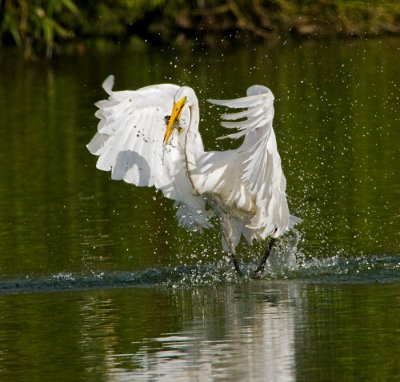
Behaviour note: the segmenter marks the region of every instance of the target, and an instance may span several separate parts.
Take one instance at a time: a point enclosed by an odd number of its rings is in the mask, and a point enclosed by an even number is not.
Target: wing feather
[[[208,100],[209,102],[217,105],[222,106],[233,108],[241,108],[254,107],[255,105],[263,103],[263,99],[261,98],[257,95],[253,96],[254,95],[235,99],[227,100],[222,100],[210,99]]]
[[[254,107],[250,109],[246,109],[240,112],[229,113],[223,114],[221,115],[221,119],[228,120],[235,120],[243,118],[247,118],[260,115],[264,111],[265,107],[265,106],[261,104],[259,105]]]
[[[112,179],[120,179],[138,186],[154,186],[160,188],[173,181],[174,174],[168,173],[164,167],[160,155],[163,151],[163,137],[166,129],[164,117],[169,114],[173,106],[175,94],[179,88],[177,85],[169,84],[156,85],[132,91],[112,91],[114,80],[113,76],[109,76],[103,83],[103,87],[109,95],[109,99],[96,102],[98,109],[95,114],[100,120],[97,133],[87,146],[91,153],[99,156],[97,163],[98,168],[105,171],[112,171]]]
[[[240,192],[248,192],[251,196],[255,206],[254,213],[247,226],[253,233],[255,237],[264,238],[270,235],[277,237],[285,231],[289,224],[289,214],[285,191],[286,187],[286,181],[282,170],[280,157],[277,149],[276,138],[272,125],[274,114],[274,97],[271,91],[265,87],[256,85],[247,89],[247,97],[230,100],[209,100],[212,104],[233,108],[243,108],[243,111],[221,114],[222,126],[229,129],[237,129],[236,133],[230,134],[221,138],[237,139],[244,136],[243,144],[235,151],[237,157],[235,163],[241,163],[240,179],[237,181],[244,186],[244,190],[238,187],[231,187],[236,193],[235,197],[239,198]],[[223,185],[227,180],[219,179],[218,184]],[[230,176],[230,172],[221,176]]]
[[[192,229],[204,228],[209,226],[208,219],[210,215],[205,208],[205,202],[203,198],[196,196],[185,168],[184,147],[179,143],[164,145],[163,141],[166,128],[165,116],[169,116],[173,108],[175,95],[180,87],[172,84],[162,84],[144,87],[134,91],[113,91],[114,77],[110,76],[103,82],[103,87],[109,96],[108,100],[102,100],[96,103],[98,109],[95,114],[99,120],[97,133],[89,143],[87,147],[90,152],[98,157],[97,164],[98,169],[111,172],[112,179],[121,180],[137,186],[154,186],[162,191],[165,196],[176,201],[178,219],[183,224],[184,220],[182,216],[186,216],[185,226]]]

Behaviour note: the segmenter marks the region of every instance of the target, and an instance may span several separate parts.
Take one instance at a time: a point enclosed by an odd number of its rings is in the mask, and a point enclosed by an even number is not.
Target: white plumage
[[[242,235],[250,242],[282,235],[288,227],[300,220],[289,214],[285,191],[286,183],[272,125],[274,113],[274,98],[272,92],[264,86],[256,85],[249,88],[246,97],[230,100],[208,100],[214,104],[237,110],[222,115],[222,126],[230,130],[224,138],[235,139],[245,137],[237,150],[205,152],[198,129],[199,115],[198,101],[193,89],[170,84],[153,85],[133,91],[112,91],[114,77],[109,75],[102,86],[109,95],[109,99],[97,102],[98,131],[87,147],[91,153],[98,156],[97,169],[111,172],[112,179],[120,179],[137,186],[153,186],[161,190],[166,197],[174,200],[180,225],[193,230],[210,227],[210,218],[215,214],[220,217],[223,249],[233,255]]]

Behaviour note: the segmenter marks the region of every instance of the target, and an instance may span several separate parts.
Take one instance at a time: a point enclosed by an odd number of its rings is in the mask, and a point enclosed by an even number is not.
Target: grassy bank
[[[54,54],[72,50],[83,51],[89,43],[110,41],[122,43],[134,40],[146,40],[154,44],[174,43],[185,46],[190,45],[193,39],[210,45],[219,44],[222,38],[226,43],[248,39],[260,39],[271,40],[279,38],[335,38],[369,36],[388,34],[400,34],[400,2],[396,0],[375,0],[369,1],[347,0],[247,0],[190,0],[100,0],[96,1],[70,0],[0,0],[0,40],[3,45],[17,45],[24,53],[27,58],[39,55],[50,57]]]

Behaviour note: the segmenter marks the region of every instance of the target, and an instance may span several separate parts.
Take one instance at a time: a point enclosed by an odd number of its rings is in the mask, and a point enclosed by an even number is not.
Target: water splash
[[[332,257],[324,259],[313,258],[305,260],[300,264],[297,270],[292,273],[291,277],[295,278],[300,277],[303,279],[315,282],[356,283],[367,283],[378,282],[383,283],[396,282],[400,281],[400,256],[367,256],[363,255],[349,258],[343,257],[337,255]]]
[[[261,248],[254,246],[249,246],[243,251],[241,261],[242,277],[236,273],[228,256],[221,257],[219,252],[217,257],[212,248],[205,246],[200,248],[202,253],[199,260],[199,253],[194,254],[189,259],[176,257],[183,262],[179,265],[173,265],[134,271],[97,271],[87,270],[81,273],[62,272],[48,276],[38,277],[25,276],[20,278],[7,279],[0,281],[0,295],[27,293],[34,293],[73,290],[100,289],[135,287],[158,287],[187,288],[199,286],[212,286],[224,284],[236,284],[254,282],[253,275],[260,257]],[[301,241],[301,237],[297,229],[293,229],[277,241],[267,262],[263,280],[297,280],[316,283],[393,282],[400,281],[400,256],[347,256],[343,253],[323,258],[319,254],[312,256],[303,253],[297,248]],[[221,260],[215,261],[216,257]]]
[[[211,286],[223,284],[258,282],[252,279],[251,275],[255,268],[255,263],[247,263],[242,265],[244,276],[240,277],[233,271],[229,259],[224,259],[215,264],[185,265],[174,267],[150,268],[142,271],[128,272],[124,271],[104,272],[92,272],[88,274],[60,273],[48,276],[7,279],[0,281],[0,295],[75,290],[140,287],[164,287],[181,288],[199,286]],[[400,281],[400,256],[361,256],[348,258],[336,255],[325,259],[303,257],[299,255],[294,262],[293,254],[289,254],[289,261],[280,259],[269,263],[263,281],[274,280],[300,281],[316,283],[388,283]]]

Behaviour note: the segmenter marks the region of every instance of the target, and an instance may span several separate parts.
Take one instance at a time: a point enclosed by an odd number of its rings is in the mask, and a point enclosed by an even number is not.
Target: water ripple
[[[29,277],[5,279],[0,281],[0,295],[71,290],[99,289],[133,287],[150,287],[159,286],[175,288],[179,287],[210,286],[220,284],[255,282],[251,277],[251,273],[254,268],[254,264],[243,264],[244,277],[237,276],[227,264],[205,264],[201,265],[183,265],[175,267],[151,268],[141,271],[129,272],[125,271],[103,272],[92,272],[88,274],[60,273],[48,276],[38,277]],[[400,256],[364,256],[348,258],[334,257],[322,259],[315,258],[299,259],[293,264],[270,264],[268,269],[263,278],[265,280],[293,280],[316,283],[371,283],[375,282],[388,283],[400,281]]]

